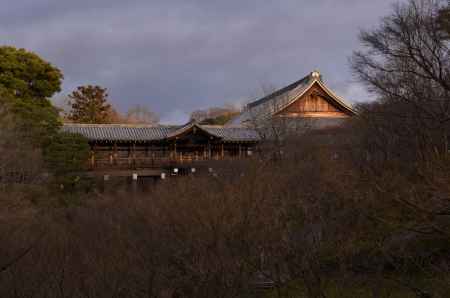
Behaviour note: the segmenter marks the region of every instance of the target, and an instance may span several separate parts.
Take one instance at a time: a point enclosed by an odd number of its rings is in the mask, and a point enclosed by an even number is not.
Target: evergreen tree
[[[33,142],[32,146],[46,146],[51,140],[54,135],[58,133],[61,123],[58,116],[58,111],[52,104],[49,98],[61,90],[61,83],[63,76],[60,70],[34,53],[26,50],[8,46],[0,46],[0,106],[2,106],[5,112],[14,115],[17,128],[24,134],[29,135],[29,140]]]
[[[22,49],[18,49],[8,46],[0,46],[0,87],[7,91],[18,98],[23,99],[33,99],[44,100],[49,98],[61,90],[61,83],[63,76],[59,69],[55,67],[48,62],[44,60],[34,53]]]
[[[88,141],[82,136],[60,132],[61,124],[57,109],[49,99],[60,90],[61,82],[63,75],[59,70],[33,53],[11,47],[0,47],[0,125],[1,129],[0,160],[1,170],[0,177],[3,183],[34,183],[43,177],[42,172],[52,173],[51,180],[59,185],[69,183],[73,186],[78,183],[79,177],[71,173],[83,170],[89,151]],[[7,180],[8,177],[16,177],[17,175],[22,178]]]
[[[83,123],[106,123],[111,122],[111,118],[114,113],[112,106],[108,102],[108,94],[106,89],[99,86],[88,85],[79,87],[69,95],[71,107],[71,111],[68,118],[74,122]]]

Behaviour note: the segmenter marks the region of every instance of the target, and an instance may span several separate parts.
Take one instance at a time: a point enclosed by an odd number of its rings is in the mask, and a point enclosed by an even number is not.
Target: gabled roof
[[[320,86],[335,103],[338,107],[349,114],[354,115],[355,113],[351,106],[333,92],[325,85],[319,72],[315,71],[305,77],[287,86],[276,91],[269,95],[250,103],[246,106],[241,114],[231,120],[228,124],[228,126],[239,125],[243,124],[255,118],[262,119],[271,117],[284,109],[297,100],[316,84]]]
[[[240,141],[244,140],[249,141],[256,141],[260,139],[259,135],[256,130],[251,129],[242,127],[229,127],[209,125],[201,125],[200,127],[211,134],[224,140],[225,141]]]
[[[182,134],[192,128],[196,127],[215,137],[227,142],[255,142],[259,140],[259,136],[255,130],[242,127],[237,128],[231,127],[204,125],[200,125],[196,123],[192,123],[182,126],[146,125],[110,124],[81,124],[65,123],[62,128],[62,132],[77,133],[86,137],[89,141],[132,142],[140,142],[168,140]]]
[[[309,75],[293,83],[274,92],[262,98],[248,104],[246,108],[252,108],[269,101],[277,98],[299,87],[306,86],[308,83],[310,79],[310,75]]]
[[[192,123],[187,123],[186,125],[178,127],[178,128],[170,132],[166,137],[167,139],[175,138],[192,129],[197,126],[199,126],[194,122],[190,122]]]
[[[197,123],[192,122],[171,132],[167,136],[168,139],[175,138],[192,129],[196,128],[200,130],[213,137],[221,139],[224,141],[255,141],[259,139],[259,135],[255,130],[243,127],[226,127],[218,125],[201,125]]]
[[[65,123],[61,129],[65,132],[81,134],[90,141],[145,141],[162,140],[171,132],[177,129],[177,126],[149,125],[139,125],[117,124],[81,124]]]

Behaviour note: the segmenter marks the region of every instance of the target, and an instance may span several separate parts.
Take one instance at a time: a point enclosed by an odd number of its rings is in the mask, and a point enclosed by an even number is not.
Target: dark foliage
[[[3,46],[0,49],[0,87],[4,88],[13,95],[19,98],[25,99],[42,100],[49,98],[61,90],[60,88],[63,75],[58,69],[35,54],[22,49],[17,49],[13,47]]]

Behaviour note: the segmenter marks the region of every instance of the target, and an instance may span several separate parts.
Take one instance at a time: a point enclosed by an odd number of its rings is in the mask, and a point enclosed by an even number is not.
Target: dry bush
[[[263,282],[271,282],[274,297],[350,297],[348,290],[363,284],[366,296],[388,297],[394,293],[392,288],[401,288],[405,297],[424,297],[425,293],[431,293],[431,297],[444,297],[441,291],[448,290],[448,209],[448,163],[441,159],[433,163],[416,163],[414,171],[378,160],[368,160],[362,136],[372,130],[354,132],[354,126],[350,129],[323,130],[285,141],[283,157],[275,160],[263,158],[216,167],[216,176],[192,176],[159,182],[148,191],[131,196],[127,193],[108,194],[103,199],[91,200],[81,206],[64,208],[18,220],[23,228],[13,233],[13,220],[5,221],[0,225],[3,246],[0,256],[0,265],[27,251],[23,257],[0,273],[0,297],[250,297],[260,295],[254,289]]]
[[[0,283],[1,295],[7,297],[9,293],[31,297],[61,297],[66,295],[76,297],[89,295],[97,297],[121,296],[125,297],[160,296],[171,293],[176,297],[236,297],[251,293],[254,288],[255,277],[259,274],[263,279],[273,281],[279,289],[291,280],[296,279],[301,271],[297,266],[305,262],[295,250],[307,248],[296,241],[308,240],[313,245],[317,229],[315,212],[323,207],[307,195],[297,196],[300,187],[313,187],[310,179],[301,182],[298,168],[293,163],[277,164],[256,161],[228,168],[228,172],[217,177],[189,177],[182,180],[170,180],[159,185],[150,193],[132,198],[115,198],[91,202],[86,206],[56,211],[43,219],[39,226],[45,226],[43,237],[28,254],[2,273]],[[14,241],[10,239],[8,249],[12,255],[38,234],[35,229],[20,232],[20,239]],[[320,167],[310,173],[315,180],[320,174]],[[309,160],[305,170],[313,170]],[[302,228],[305,223],[311,224],[307,231]],[[306,156],[300,155],[298,162],[305,161]],[[307,190],[312,195],[314,187]]]

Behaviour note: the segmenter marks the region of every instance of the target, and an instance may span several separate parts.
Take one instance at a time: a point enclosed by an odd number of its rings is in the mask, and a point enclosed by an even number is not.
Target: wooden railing
[[[193,163],[203,163],[211,161],[236,160],[249,157],[248,155],[224,154],[212,154],[211,157],[206,157],[202,155],[178,154],[175,156],[168,155],[166,156],[134,157],[122,157],[122,158],[111,156],[107,158],[91,158],[89,166],[90,170],[111,168],[118,169],[142,169],[148,168],[148,169],[174,166],[181,165],[185,165]]]

